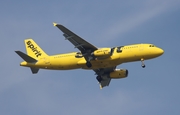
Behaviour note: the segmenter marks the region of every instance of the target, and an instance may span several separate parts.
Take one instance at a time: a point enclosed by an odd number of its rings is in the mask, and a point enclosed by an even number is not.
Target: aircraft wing
[[[106,86],[109,86],[111,79],[109,76],[110,72],[113,72],[114,71],[116,67],[109,67],[111,68],[106,68],[94,69],[94,70],[98,76],[101,76],[101,78],[99,81],[97,77],[97,81],[98,80],[100,85],[100,89],[101,89]]]
[[[58,27],[64,34],[63,35],[63,36],[72,43],[75,47],[76,48],[78,48],[81,52],[82,54],[85,58],[87,62],[88,62],[91,56],[91,53],[96,50],[98,49],[98,48],[94,46],[77,35],[62,25],[54,23],[53,22],[54,26]],[[113,70],[117,67],[114,67],[110,68],[106,68],[94,69],[94,70],[98,76],[101,76],[100,78],[102,79],[100,80],[96,79],[99,81],[100,87],[101,88],[102,88],[109,85],[109,84],[111,80],[111,78],[109,76],[110,72],[115,71]]]
[[[63,36],[72,43],[75,47],[76,48],[78,48],[82,53],[83,54],[87,53],[91,53],[96,50],[99,48],[97,48],[91,44],[80,37],[68,29],[62,25],[54,23],[53,22],[54,26],[58,27],[64,34],[63,35]]]

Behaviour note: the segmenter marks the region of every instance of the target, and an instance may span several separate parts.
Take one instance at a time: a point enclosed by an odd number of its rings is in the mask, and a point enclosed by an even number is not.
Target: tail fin
[[[33,58],[38,60],[40,57],[44,57],[48,56],[35,42],[33,39],[27,39],[24,41],[25,43],[27,54]]]

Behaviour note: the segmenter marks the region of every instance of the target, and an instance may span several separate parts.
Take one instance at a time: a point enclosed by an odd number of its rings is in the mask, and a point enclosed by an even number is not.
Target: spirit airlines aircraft
[[[20,51],[15,51],[23,60],[24,58],[24,62],[21,62],[20,66],[30,67],[31,70],[33,74],[37,73],[39,69],[61,70],[79,69],[77,68],[93,70],[96,74],[97,75],[96,79],[97,79],[100,85],[100,88],[102,88],[109,85],[111,80],[111,79],[115,79],[124,78],[128,76],[128,70],[126,69],[116,69],[116,66],[123,63],[138,61],[141,61],[143,69],[145,67],[144,60],[155,58],[163,54],[164,52],[162,49],[152,44],[137,44],[115,47],[111,48],[107,47],[103,48],[98,48],[83,39],[62,25],[54,23],[53,24],[63,32],[63,36],[74,45],[74,47],[79,49],[81,51],[79,52],[75,52],[63,54],[52,55],[50,56],[45,53],[32,39],[27,39],[26,38],[25,43],[27,54],[24,53]]]

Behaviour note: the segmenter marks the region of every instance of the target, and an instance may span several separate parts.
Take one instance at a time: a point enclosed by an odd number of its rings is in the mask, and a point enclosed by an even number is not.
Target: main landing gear
[[[141,61],[142,65],[141,63],[142,68],[145,68],[144,59],[142,57]]]
[[[92,67],[92,64],[88,61],[87,60],[86,65],[88,68]]]

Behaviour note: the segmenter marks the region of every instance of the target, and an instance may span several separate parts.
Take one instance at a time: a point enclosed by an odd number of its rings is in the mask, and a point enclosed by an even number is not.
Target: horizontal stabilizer
[[[19,56],[27,62],[32,63],[38,62],[37,61],[37,60],[31,57],[24,53],[20,51],[15,51]]]
[[[39,69],[40,68],[31,68],[33,67],[30,68],[33,74],[34,74],[38,73]]]

